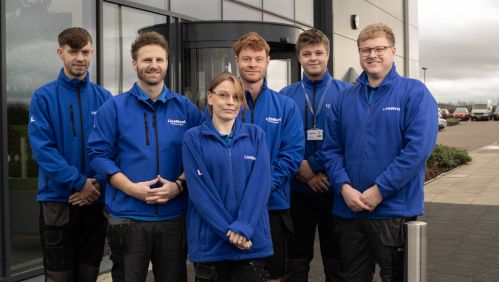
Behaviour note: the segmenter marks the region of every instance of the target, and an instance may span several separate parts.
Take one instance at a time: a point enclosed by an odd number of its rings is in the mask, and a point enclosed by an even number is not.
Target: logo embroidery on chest
[[[256,160],[256,157],[251,155],[245,155],[243,156],[245,160],[252,160],[252,161]]]
[[[169,123],[174,126],[184,126],[186,122],[185,120],[172,119],[168,119],[168,123]]]
[[[281,123],[282,119],[283,118],[267,117],[264,119],[269,123],[273,124],[277,124]]]
[[[400,113],[400,107],[396,107],[392,106],[393,107],[385,107],[384,106],[383,111],[399,111]]]

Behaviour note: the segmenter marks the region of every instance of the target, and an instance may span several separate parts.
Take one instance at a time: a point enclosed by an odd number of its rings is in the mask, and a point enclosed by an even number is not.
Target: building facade
[[[56,78],[62,64],[56,54],[58,33],[69,26],[81,26],[89,30],[94,39],[95,56],[90,69],[91,79],[116,94],[127,91],[135,80],[129,48],[132,42],[140,30],[156,30],[166,35],[170,44],[169,65],[167,83],[170,88],[187,96],[203,108],[205,88],[214,73],[225,70],[237,72],[230,46],[243,32],[251,30],[263,33],[272,46],[272,60],[267,77],[270,87],[277,90],[300,78],[300,70],[294,51],[294,42],[301,31],[313,27],[321,28],[330,38],[332,49],[330,63],[331,72],[337,79],[352,80],[361,71],[358,61],[356,39],[360,29],[370,23],[385,22],[396,32],[397,48],[396,66],[402,75],[418,77],[418,44],[417,1],[407,0],[180,0],[0,0],[0,53],[1,137],[0,230],[0,281],[19,281],[42,273],[42,262],[38,227],[39,207],[35,200],[37,185],[37,165],[32,156],[27,134],[28,108],[33,91],[40,86]]]

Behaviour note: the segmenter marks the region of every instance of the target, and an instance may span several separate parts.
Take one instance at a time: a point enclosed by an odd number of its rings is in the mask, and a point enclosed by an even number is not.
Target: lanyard
[[[322,109],[323,104],[325,100],[326,94],[327,91],[332,80],[333,79],[329,79],[322,93],[322,96],[320,100],[317,108],[317,112],[315,112],[312,103],[311,103],[307,93],[304,85],[302,80],[301,84],[308,108],[312,114],[313,118],[313,127],[315,130],[316,126],[316,118],[319,114]],[[306,124],[305,127],[307,126]]]

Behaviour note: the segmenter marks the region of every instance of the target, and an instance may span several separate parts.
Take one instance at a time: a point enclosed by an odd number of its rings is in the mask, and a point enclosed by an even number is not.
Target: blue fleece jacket
[[[121,172],[127,176],[132,182],[140,182],[154,179],[158,175],[170,181],[176,181],[182,172],[182,160],[181,147],[184,134],[189,128],[199,125],[201,118],[201,113],[195,105],[182,95],[173,92],[165,87],[164,92],[156,102],[152,103],[150,99],[142,95],[139,86],[135,84],[129,91],[114,97],[104,104],[95,118],[95,126],[89,139],[88,152],[92,167],[99,173],[108,176]],[[186,193],[182,193],[165,204],[151,205],[128,195],[108,183],[106,194],[106,207],[112,216],[131,218],[146,221],[153,221],[172,218],[185,214],[187,199]]]
[[[270,193],[271,181],[269,156],[263,131],[255,125],[241,123],[237,120],[234,128],[231,142],[228,146],[216,130],[210,120],[206,120],[202,126],[196,127],[186,132],[182,149],[184,166],[189,194],[189,203],[187,221],[187,227],[189,259],[194,262],[211,262],[227,260],[241,260],[268,257],[273,254],[268,217],[267,200]],[[243,235],[251,241],[253,245],[250,249],[242,251],[230,243],[226,235],[229,229]]]
[[[240,116],[244,122],[258,125],[266,133],[266,142],[269,149],[272,175],[272,188],[268,205],[269,210],[285,210],[290,208],[290,182],[298,170],[300,164],[303,157],[304,145],[303,123],[301,119],[299,110],[295,102],[289,98],[269,89],[265,82],[255,102],[253,102],[250,93],[246,93],[247,102],[249,107],[242,112]]]
[[[327,139],[324,144],[322,152],[326,170],[335,190],[339,194],[344,183],[349,183],[361,193],[377,183],[383,199],[373,212],[354,212],[348,208],[342,196],[335,197],[332,211],[335,215],[345,218],[375,218],[419,216],[423,214],[424,192],[423,193],[425,164],[435,145],[438,129],[437,103],[426,87],[418,80],[400,77],[394,66],[378,87],[369,91],[366,72],[362,73],[354,86],[347,88],[334,98],[327,124]],[[370,100],[368,92],[372,92]]]
[[[96,178],[104,183],[104,178],[96,176],[95,171],[91,169],[86,154],[86,144],[93,125],[95,115],[100,106],[112,96],[110,92],[99,86],[89,81],[89,74],[82,80],[68,78],[61,69],[58,78],[36,90],[32,97],[29,112],[29,137],[33,154],[39,165],[38,182],[38,190],[37,201],[42,202],[48,201],[63,203],[67,203],[69,196],[76,191],[80,191],[84,186],[87,179],[91,177]]]
[[[300,111],[304,126],[304,137],[305,151],[302,160],[307,160],[310,166],[315,173],[325,170],[322,160],[319,157],[319,152],[322,147],[325,136],[323,140],[307,140],[307,135],[306,131],[313,128],[314,115],[310,109],[311,106],[315,114],[316,128],[324,130],[326,121],[327,114],[330,110],[333,97],[338,94],[341,90],[351,85],[351,84],[335,79],[331,76],[329,72],[326,72],[322,79],[314,81],[309,79],[304,73],[302,80],[286,87],[279,92],[289,97],[295,101]],[[317,193],[310,189],[307,184],[295,179],[291,183],[291,188],[293,191],[313,194]],[[311,104],[308,103],[304,95],[308,95],[308,99]]]

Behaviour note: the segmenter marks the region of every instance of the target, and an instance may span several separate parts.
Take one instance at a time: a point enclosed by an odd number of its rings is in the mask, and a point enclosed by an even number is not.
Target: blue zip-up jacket
[[[194,262],[211,262],[227,260],[241,260],[267,257],[273,254],[267,207],[267,200],[270,193],[271,183],[269,154],[266,145],[264,132],[257,126],[236,121],[233,132],[233,136],[229,146],[224,142],[210,120],[206,120],[202,126],[196,127],[186,132],[182,149],[184,166],[189,194],[189,200],[187,220],[187,231],[189,259]],[[250,249],[242,251],[230,243],[226,235],[229,229],[245,236],[253,244]]]
[[[112,96],[110,92],[94,83],[90,82],[88,72],[84,80],[70,79],[65,75],[62,68],[57,79],[41,87],[34,92],[29,111],[29,137],[33,154],[39,165],[38,180],[38,190],[37,201],[42,202],[48,201],[52,202],[67,203],[69,197],[76,191],[81,191],[85,184],[87,178],[97,178],[101,183],[101,187],[104,187],[104,178],[99,176],[90,168],[89,161],[86,155],[86,144],[93,126],[94,116],[101,105]]]
[[[322,160],[319,157],[319,152],[322,147],[325,136],[323,140],[306,140],[306,131],[313,128],[313,115],[309,105],[305,97],[305,91],[309,98],[310,103],[314,104],[313,109],[316,114],[316,128],[324,130],[328,111],[330,112],[333,96],[338,94],[343,89],[351,85],[351,84],[333,78],[327,71],[321,80],[314,81],[309,79],[304,73],[302,80],[292,84],[282,89],[280,93],[289,97],[295,101],[300,111],[304,126],[304,137],[305,151],[302,160],[307,160],[312,170],[316,173],[325,170]],[[294,178],[291,183],[291,187],[292,191],[313,194],[317,193],[308,187],[308,185]],[[325,95],[324,100],[321,98]]]
[[[267,145],[269,149],[272,175],[272,188],[268,205],[269,210],[285,210],[290,208],[290,182],[298,170],[300,164],[303,157],[304,145],[304,137],[303,124],[298,107],[293,100],[272,90],[267,87],[266,82],[264,82],[263,87],[254,104],[249,92],[246,93],[248,108],[243,111],[240,115],[244,122],[256,124],[265,132]]]
[[[426,161],[435,146],[438,129],[437,103],[426,87],[420,81],[399,76],[394,66],[369,99],[367,74],[362,73],[354,86],[347,88],[333,99],[332,111],[328,117],[327,128],[329,138],[324,143],[323,151],[326,169],[335,191],[339,194],[344,183],[349,183],[361,193],[377,183],[383,199],[373,212],[354,212],[348,208],[342,196],[334,197],[333,214],[345,218],[370,218],[409,217],[422,215],[424,211],[424,176]]]
[[[141,95],[139,86],[135,83],[129,91],[114,97],[104,104],[95,118],[95,126],[89,139],[88,148],[88,153],[92,167],[99,173],[108,176],[121,172],[133,182],[141,182],[154,179],[158,175],[170,181],[176,181],[182,172],[182,160],[181,147],[184,134],[189,128],[199,125],[201,120],[201,114],[197,107],[185,97],[172,91],[165,87],[165,96],[152,104],[148,102],[148,98]],[[108,183],[106,189],[106,207],[113,217],[138,218],[144,221],[155,221],[159,218],[168,219],[180,216],[186,213],[187,193],[182,193],[165,204],[150,205],[126,194]]]

